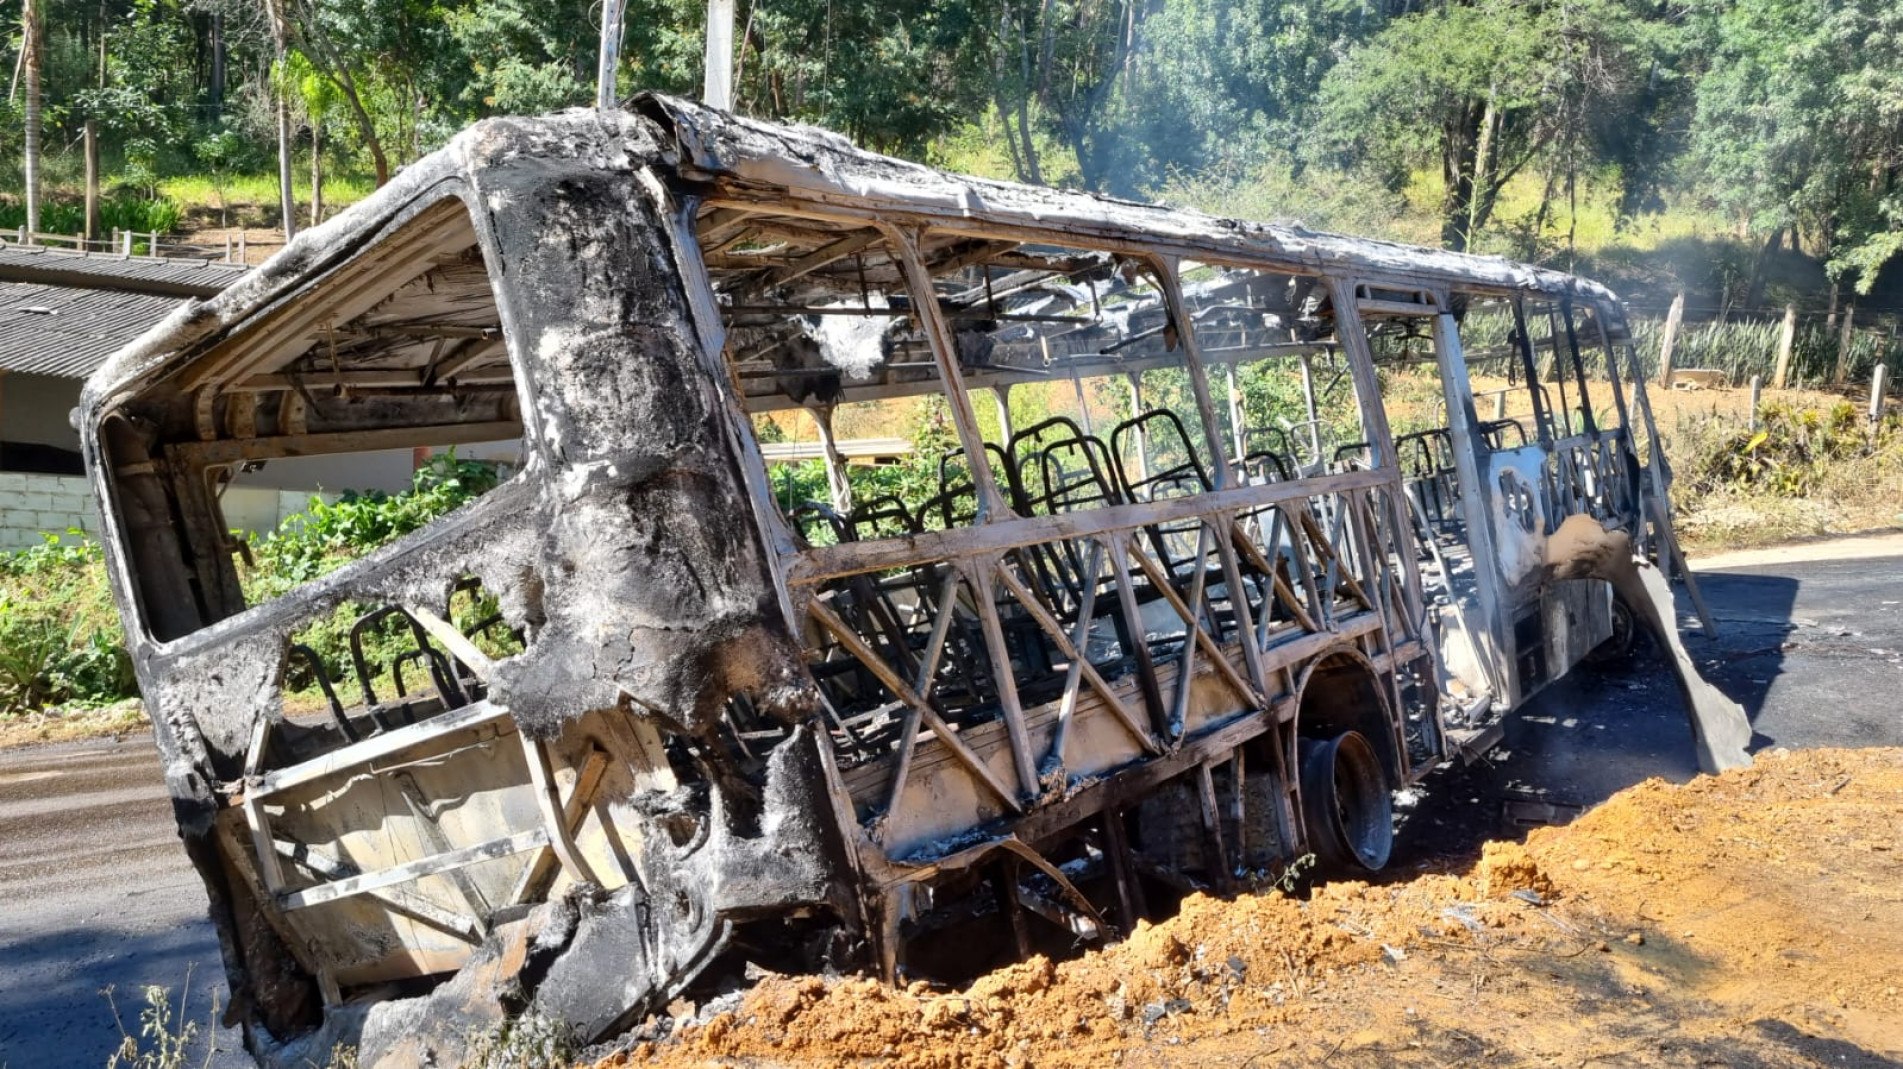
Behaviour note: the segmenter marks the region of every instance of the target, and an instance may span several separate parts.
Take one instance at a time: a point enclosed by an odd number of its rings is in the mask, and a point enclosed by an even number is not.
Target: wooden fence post
[[[1886,365],[1879,363],[1873,368],[1869,414],[1870,421],[1874,424],[1882,419],[1885,407]]]
[[[1841,386],[1846,383],[1849,369],[1851,345],[1854,337],[1853,328],[1856,309],[1854,303],[1845,307],[1839,340],[1839,350],[1832,385]]]
[[[1672,383],[1672,370],[1673,356],[1684,312],[1685,296],[1681,291],[1675,298],[1670,307],[1662,333],[1659,363],[1658,380],[1661,388],[1670,390]]]
[[[1754,374],[1750,380],[1750,400],[1749,429],[1753,431],[1758,429],[1762,382],[1762,377]]]
[[[1794,304],[1787,304],[1781,330],[1776,356],[1775,370],[1772,385],[1774,390],[1786,389],[1789,367],[1793,351],[1796,326],[1796,309]]]
[[[90,117],[85,120],[83,128],[83,146],[85,186],[83,235],[88,243],[98,237],[100,188],[99,161],[99,140],[96,120]]]

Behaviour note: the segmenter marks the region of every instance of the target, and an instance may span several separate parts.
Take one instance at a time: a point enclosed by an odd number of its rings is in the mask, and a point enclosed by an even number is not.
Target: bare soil
[[[106,706],[58,708],[0,717],[0,750],[46,743],[104,738],[122,738],[137,732],[149,730],[151,724],[139,699],[129,699]]]
[[[1123,943],[1058,964],[1039,958],[990,973],[964,990],[890,989],[868,979],[769,978],[750,991],[736,1010],[678,1029],[672,1039],[617,1055],[602,1066],[658,1065],[1144,1066],[1895,1066],[1903,1063],[1903,749],[1767,752],[1751,767],[1675,786],[1654,779],[1622,792],[1566,827],[1535,830],[1524,843],[1489,843],[1475,862],[1378,884],[1325,883],[1304,900],[1274,892],[1224,900],[1193,896],[1174,919],[1141,927]]]

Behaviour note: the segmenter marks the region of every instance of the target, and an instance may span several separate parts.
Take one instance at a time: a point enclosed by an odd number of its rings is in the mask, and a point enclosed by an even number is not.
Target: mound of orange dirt
[[[1304,1066],[1558,1065],[1895,1066],[1903,1047],[1903,750],[1766,753],[1751,767],[1677,786],[1651,780],[1621,793],[1567,827],[1536,830],[1524,844],[1491,843],[1468,872],[1380,884],[1322,885],[1306,902],[1271,892],[1226,901],[1195,895],[1167,922],[1142,926],[1122,943],[1060,964],[1036,958],[984,976],[960,993],[891,989],[866,979],[771,978],[748,993],[738,1009],[612,1059],[606,1065],[832,1065],[876,1062],[910,1067],[1167,1065]]]

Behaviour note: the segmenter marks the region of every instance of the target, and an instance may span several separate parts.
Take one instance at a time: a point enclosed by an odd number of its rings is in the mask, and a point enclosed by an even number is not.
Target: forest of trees
[[[1818,259],[1845,288],[1868,289],[1903,241],[1903,4],[1889,0],[739,0],[736,39],[736,108],[748,114],[821,123],[876,149],[1052,184],[1141,197],[1197,188],[1220,209],[1233,188],[1284,190],[1318,222],[1352,229],[1403,201],[1436,224],[1425,240],[1545,260],[1570,247],[1584,196],[1609,206],[1616,227],[1669,207],[1712,220],[1727,239],[1764,256],[1789,246]],[[281,152],[306,188],[295,217],[309,220],[328,173],[377,184],[475,118],[587,104],[593,99],[600,3],[587,0],[5,0],[11,89],[0,105],[0,204],[15,213],[31,168],[46,198],[75,196],[91,131],[106,189],[151,198],[167,176],[276,173]],[[699,90],[704,7],[700,0],[630,0],[621,52],[620,89]]]

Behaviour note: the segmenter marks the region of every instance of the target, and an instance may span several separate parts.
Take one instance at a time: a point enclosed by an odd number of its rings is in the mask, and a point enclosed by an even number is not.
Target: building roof
[[[68,251],[0,242],[0,370],[84,379],[112,354],[190,299],[212,297],[247,272],[245,266],[199,261],[95,254],[82,255]]]
[[[0,281],[36,282],[180,298],[208,298],[216,295],[249,269],[243,264],[230,264],[208,259],[82,253],[46,246],[26,246],[0,241]]]

